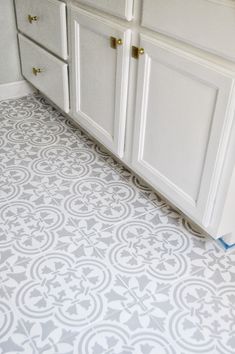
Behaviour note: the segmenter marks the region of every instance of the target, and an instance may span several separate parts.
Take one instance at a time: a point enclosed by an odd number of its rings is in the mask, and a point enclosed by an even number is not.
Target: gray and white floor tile
[[[0,102],[0,354],[157,354],[234,354],[235,347],[235,251],[226,253],[212,240],[199,232],[176,210],[171,207],[147,186],[56,110],[39,94],[18,99]]]

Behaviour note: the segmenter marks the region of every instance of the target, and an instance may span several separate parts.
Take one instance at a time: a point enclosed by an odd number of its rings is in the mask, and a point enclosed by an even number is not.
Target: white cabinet
[[[67,35],[66,12],[66,4],[57,0],[15,0],[18,27],[20,31],[57,55],[66,60],[68,56],[67,45]]]
[[[72,59],[72,110],[73,118],[113,152],[122,157],[124,148],[126,114],[130,45],[130,31],[120,26],[105,20],[101,17],[93,15],[87,12],[72,6],[71,17],[71,34]],[[116,45],[116,49],[111,47],[111,37],[113,37],[113,45]]]
[[[25,78],[38,88],[82,127],[128,165],[159,192],[211,235],[216,238],[231,233],[235,240],[235,224],[233,212],[235,205],[233,193],[235,189],[234,155],[235,149],[235,126],[234,122],[235,102],[235,64],[225,58],[235,59],[235,3],[231,0],[144,0],[140,2],[132,0],[69,0],[65,1],[51,0],[16,0],[18,26],[31,40],[20,35],[22,70]],[[67,64],[35,44],[32,39],[65,60],[67,53],[67,33],[69,39],[69,55]],[[184,45],[173,37],[210,51],[220,54],[223,58]],[[137,62],[131,55],[138,56],[138,47],[130,48],[138,43],[144,49]],[[122,19],[131,20],[135,3],[135,22],[128,22]],[[66,5],[67,7],[69,32],[66,33]],[[171,39],[150,31],[145,28],[171,36]],[[38,17],[30,23],[28,13]],[[99,15],[92,8],[103,11],[107,14]],[[67,87],[70,80],[70,95]]]
[[[143,0],[143,6],[142,25],[146,27],[182,40],[231,59],[235,61],[235,1],[233,0]]]
[[[115,16],[127,19],[129,22],[132,18],[133,14],[133,6],[134,0],[76,0],[76,1],[89,6],[93,7],[97,9],[102,10]]]
[[[133,154],[133,163],[134,169],[160,192],[183,211],[204,226],[208,226],[213,211],[218,175],[221,174],[224,149],[226,145],[225,136],[230,128],[234,112],[230,108],[234,82],[233,76],[226,73],[206,61],[146,36],[141,36],[141,45],[146,51],[139,59],[137,97]]]

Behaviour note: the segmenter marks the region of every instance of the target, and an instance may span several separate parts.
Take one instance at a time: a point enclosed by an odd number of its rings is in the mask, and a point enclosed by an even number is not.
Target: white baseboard
[[[5,84],[0,84],[0,100],[10,99],[13,98],[17,98],[25,96],[34,92],[35,92],[35,88],[29,84],[26,80],[22,80],[22,81],[13,82]]]

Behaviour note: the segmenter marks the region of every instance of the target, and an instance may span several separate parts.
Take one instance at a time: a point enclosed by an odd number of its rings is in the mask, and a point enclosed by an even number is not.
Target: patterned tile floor
[[[196,353],[223,354],[235,354],[235,251],[226,253],[212,240],[194,231],[185,220],[129,172],[115,161],[39,96],[28,96],[20,99],[0,102],[0,334],[0,353],[93,354],[186,354]]]

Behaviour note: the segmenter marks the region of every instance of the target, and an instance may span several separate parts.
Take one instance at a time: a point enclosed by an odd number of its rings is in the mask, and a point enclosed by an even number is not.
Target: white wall
[[[0,85],[21,80],[22,78],[20,71],[20,63],[18,49],[17,40],[17,36],[15,20],[14,5],[13,0],[0,0]]]

